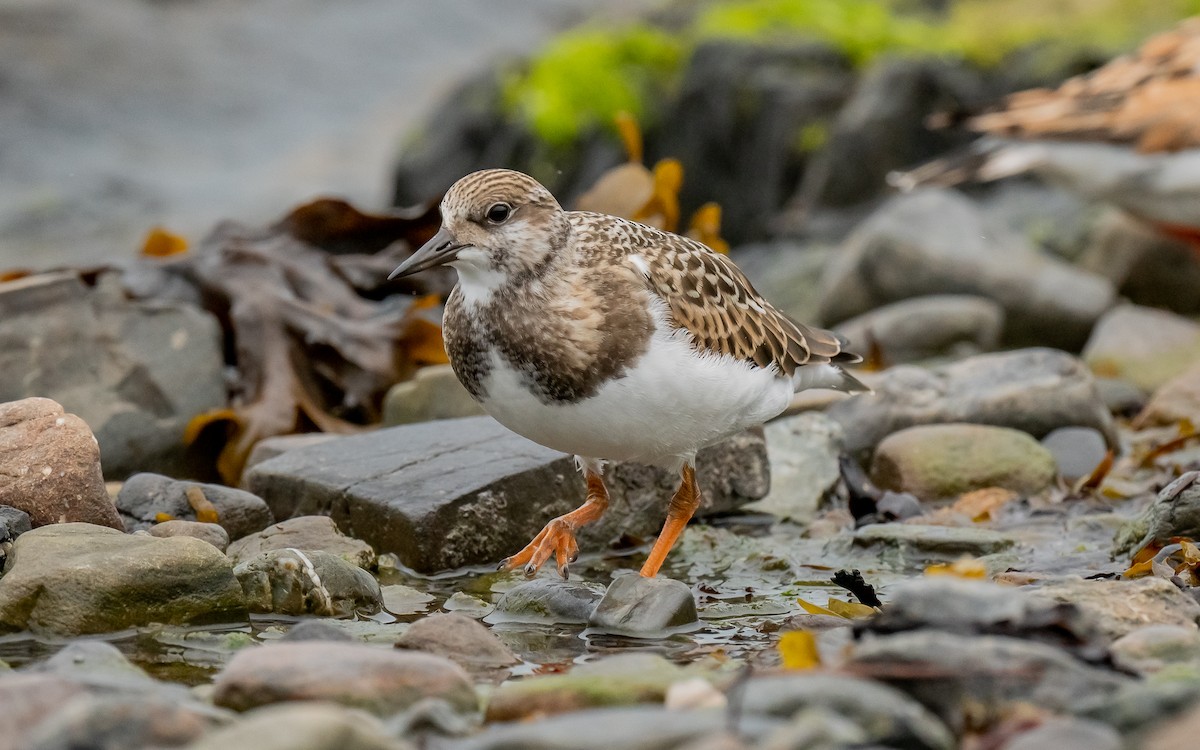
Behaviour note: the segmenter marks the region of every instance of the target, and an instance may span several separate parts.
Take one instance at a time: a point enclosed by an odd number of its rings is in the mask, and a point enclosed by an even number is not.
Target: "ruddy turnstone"
[[[1136,52],[1116,58],[1092,72],[1069,79],[1055,89],[1036,89],[1012,94],[997,110],[969,119],[965,126],[985,135],[965,157],[943,159],[889,178],[893,185],[905,189],[928,184],[948,185],[971,180],[992,180],[1029,171],[1089,197],[1117,206],[1169,235],[1190,241],[1200,249],[1200,18],[1194,18],[1146,41]]]
[[[696,451],[782,413],[797,390],[815,386],[850,391],[868,390],[838,365],[859,360],[835,334],[794,323],[762,298],[731,261],[693,240],[611,215],[565,211],[546,188],[522,172],[494,169],[472,173],[456,182],[443,198],[441,231],[392,272],[393,278],[449,263],[460,279],[447,301],[443,325],[447,352],[458,378],[489,414],[510,429],[545,446],[575,455],[586,480],[587,498],[580,508],[550,521],[529,545],[500,564],[508,570],[522,566],[529,577],[553,555],[562,576],[578,553],[575,530],[601,517],[609,501],[602,474],[605,461],[630,461],[670,465],[682,475],[663,529],[640,573],[653,577],[700,502],[694,467]]]

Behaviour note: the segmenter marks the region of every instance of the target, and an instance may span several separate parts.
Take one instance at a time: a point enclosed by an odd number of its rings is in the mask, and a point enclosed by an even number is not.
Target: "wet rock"
[[[1099,320],[1080,356],[1096,374],[1108,377],[1119,377],[1130,381],[1149,393],[1186,371],[1195,363],[1200,362],[1200,324],[1166,311],[1129,304],[1122,304],[1112,309]]]
[[[39,672],[59,675],[91,687],[110,687],[118,685],[143,688],[157,684],[143,669],[133,664],[112,644],[97,640],[80,639],[69,642],[50,658],[31,667]]]
[[[64,634],[109,632],[151,623],[181,624],[207,619],[242,619],[245,614],[242,591],[235,578],[230,560],[209,544],[189,537],[160,538],[125,534],[111,529],[85,524],[57,524],[23,534],[14,545],[7,573],[0,580],[0,627]]]
[[[51,717],[73,698],[85,694],[87,688],[61,676],[23,672],[10,673],[0,673],[0,722],[0,749],[15,750],[22,747],[28,732],[46,718]]]
[[[121,696],[87,695],[74,698],[29,731],[24,747],[30,750],[75,750],[79,748],[152,748],[179,747],[198,739],[212,727],[226,721],[220,712],[194,702],[182,705],[168,699],[149,696]]]
[[[858,625],[858,631],[885,634],[924,629],[932,629],[963,634],[983,634],[1019,637],[1065,647],[1089,646],[1097,641],[1098,630],[1090,615],[1070,602],[1035,595],[1026,590],[987,582],[940,576],[907,580],[892,588],[887,605],[879,615]]]
[[[1081,708],[1076,715],[1108,724],[1128,738],[1130,747],[1159,747],[1143,744],[1146,735],[1162,727],[1173,719],[1179,720],[1193,707],[1200,704],[1200,681],[1194,679],[1160,679],[1156,678],[1134,682],[1123,686],[1116,692]]]
[[[33,526],[70,522],[84,522],[120,529],[124,528],[105,488],[97,443],[86,423],[76,415],[65,413],[61,405],[47,398],[27,398],[0,404],[0,503],[27,513]],[[0,311],[4,296],[0,293]]]
[[[229,750],[233,748],[253,748],[257,750],[411,750],[412,746],[391,736],[386,727],[375,717],[365,712],[327,703],[307,702],[301,704],[269,706],[249,712],[239,721],[209,734],[191,746],[188,750]]]
[[[524,750],[676,750],[686,743],[710,737],[725,730],[728,722],[726,712],[718,710],[692,711],[673,711],[659,707],[635,706],[574,711],[535,722],[514,722],[495,725],[456,745],[456,750],[511,750],[517,748]],[[745,717],[738,725],[739,732],[747,742],[753,743],[777,726],[779,722],[766,722],[756,717]]]
[[[137,302],[127,299],[115,274],[101,274],[95,287],[87,287],[74,272],[55,272],[0,284],[0,338],[7,342],[0,357],[0,402],[34,396],[53,398],[92,427],[107,475],[120,478],[136,471],[150,469],[175,473],[189,470],[191,461],[183,442],[184,428],[194,415],[226,405],[221,335],[216,319],[196,306],[161,301]]]
[[[354,638],[344,630],[326,620],[314,619],[302,621],[289,629],[280,640],[286,642],[311,641],[353,642]]]
[[[469,677],[461,668],[447,659],[433,655],[385,649],[358,644],[312,641],[270,644],[238,652],[214,681],[213,703],[240,711],[269,704],[288,701],[331,701],[385,716],[404,710],[420,700],[433,699],[444,701],[458,712],[477,711],[477,699]]]
[[[494,563],[522,548],[551,519],[578,507],[584,496],[582,483],[572,459],[514,435],[487,416],[390,428],[289,452],[255,467],[246,478],[251,490],[265,498],[278,518],[312,514],[331,515],[341,528],[380,551],[395,553],[403,564],[425,573],[473,564]],[[647,536],[657,532],[678,479],[664,470],[624,463],[605,474],[613,508],[621,508],[579,531],[580,548],[594,550],[624,534]],[[751,430],[699,453],[697,475],[703,494],[699,515],[730,510],[765,495],[769,484],[765,444],[761,430]]]
[[[1050,747],[1059,750],[1120,750],[1126,746],[1118,732],[1106,724],[1095,721],[1090,721],[1071,718],[1054,718],[1016,736],[1004,744],[1004,750],[1045,750]]]
[[[467,669],[490,669],[510,666],[519,662],[512,652],[486,627],[474,619],[461,614],[450,613],[430,615],[413,623],[395,644],[397,648],[427,652],[447,657]]]
[[[1112,417],[1099,395],[1093,377],[1080,360],[1061,351],[1039,348],[980,355],[946,366],[927,370],[911,366],[897,366],[886,371],[873,381],[874,394],[838,401],[826,413],[844,428],[847,451],[860,456],[868,454],[886,435],[914,425],[954,422],[971,422],[1021,430],[1039,438],[1062,426],[1092,427],[1105,435],[1109,445],[1117,445]]]
[[[496,604],[495,613],[489,616],[489,622],[517,622],[586,624],[604,594],[604,589],[601,585],[575,581],[568,581],[546,578],[539,578],[534,580],[523,582],[505,592]]]
[[[869,737],[865,729],[834,713],[815,709],[802,709],[782,727],[772,732],[760,746],[764,750],[793,750],[797,748],[820,747],[858,747],[869,744]]]
[[[663,702],[670,686],[694,675],[696,671],[678,667],[657,654],[641,653],[627,653],[608,657],[576,666],[570,673],[507,681],[498,687],[489,700],[486,719],[490,721],[512,721],[591,708]]]
[[[1131,417],[1137,414],[1146,405],[1148,395],[1135,385],[1127,380],[1119,378],[1097,377],[1096,382],[1097,388],[1103,401],[1111,413],[1117,416]]]
[[[1092,428],[1072,427],[1062,427],[1052,431],[1041,440],[1041,444],[1053,457],[1058,474],[1069,481],[1090,476],[1104,459],[1108,449],[1104,436]]]
[[[959,423],[915,426],[893,433],[880,442],[874,453],[870,477],[880,488],[909,492],[923,499],[950,498],[966,492],[991,487],[999,487],[1023,494],[1033,494],[1049,486],[1055,475],[1054,457],[1027,433],[1009,428]]]
[[[839,323],[835,328],[862,351],[871,341],[877,346],[883,361],[889,365],[913,362],[946,355],[957,357],[995,350],[999,344],[1005,320],[1004,308],[989,298],[967,295],[928,295],[891,303]]]
[[[690,627],[698,622],[694,598],[689,587],[679,581],[661,577],[647,578],[634,574],[618,576],[610,585],[589,619],[589,626],[607,632],[638,636],[655,636],[671,630]]]
[[[294,615],[349,616],[358,611],[374,613],[382,609],[382,595],[378,581],[371,574],[335,555],[317,550],[279,549],[264,552],[237,564],[234,571],[244,594],[250,612]]]
[[[977,557],[1003,551],[1016,545],[1016,538],[993,530],[969,527],[956,527],[902,523],[872,524],[859,528],[854,534],[854,543],[863,546],[878,546],[896,550],[904,557],[919,560],[947,558],[955,558],[965,555]]]
[[[1137,674],[1148,675],[1179,665],[1189,665],[1194,669],[1200,666],[1200,632],[1192,622],[1187,625],[1157,624],[1141,626],[1129,631],[1111,644],[1110,650],[1114,664],[1120,668]]]
[[[483,409],[457,379],[450,364],[422,367],[411,380],[396,384],[388,392],[384,399],[382,425],[391,426],[436,420],[483,415]]]
[[[1153,503],[1144,510],[1142,514],[1123,525],[1116,534],[1114,546],[1116,554],[1123,554],[1140,549],[1149,544],[1164,546],[1174,537],[1200,538],[1200,471],[1191,471],[1180,476],[1161,491]]]
[[[229,534],[220,524],[181,520],[171,520],[151,526],[148,530],[150,535],[162,538],[177,536],[187,536],[207,542],[223,552],[227,549],[229,542]]]
[[[1184,420],[1188,420],[1195,424],[1200,424],[1200,364],[1169,380],[1156,390],[1145,409],[1138,417],[1138,424],[1150,426],[1155,425],[1175,425]]]
[[[920,296],[953,292],[987,297],[1004,307],[1006,344],[1041,344],[1078,351],[1098,318],[1115,303],[1115,289],[1106,279],[1037,253],[1026,240],[985,218],[966,196],[947,190],[924,189],[890,199],[848,238],[827,271],[821,302],[821,319],[832,325],[889,303]]]
[[[124,519],[126,531],[148,529],[165,516],[174,519],[196,521],[204,513],[206,522],[214,511],[216,516],[215,522],[225,529],[230,539],[236,540],[263,529],[273,521],[270,511],[260,497],[245,491],[220,485],[177,480],[161,475],[149,473],[139,473],[128,478],[121,487],[115,502]]]
[[[961,635],[938,630],[920,630],[864,639],[853,647],[846,666],[858,675],[871,676],[908,694],[942,719],[956,734],[961,732],[968,707],[985,710],[992,718],[1003,716],[1007,706],[1015,702],[1031,703],[1052,712],[1069,712],[1113,695],[1132,678],[1082,663],[1055,646],[1010,637]],[[987,718],[971,713],[976,720]]]
[[[1144,737],[1144,743],[1140,747],[1151,748],[1178,748],[1187,747],[1194,743],[1197,734],[1200,730],[1200,706],[1193,707],[1172,720],[1164,724],[1160,721],[1155,723],[1160,725]]]
[[[895,747],[930,748],[951,748],[955,746],[954,737],[940,720],[902,692],[876,682],[837,675],[805,674],[792,676],[757,677],[748,681],[742,689],[741,704],[743,712],[784,719],[794,716],[803,709],[817,709],[840,717],[863,729],[866,735],[859,743]]]
[[[1155,577],[1133,580],[1089,580],[1074,578],[1042,585],[1036,591],[1038,595],[1079,608],[1110,638],[1118,638],[1148,624],[1180,625],[1194,628],[1200,621],[1200,606],[1195,599],[1167,580]]]
[[[842,449],[842,427],[822,413],[814,412],[776,419],[764,426],[770,467],[771,487],[766,497],[746,506],[747,510],[771,513],[781,518],[805,521],[812,518],[822,501],[836,486],[840,477],[838,458]]]
[[[287,451],[333,441],[341,438],[341,435],[330,433],[306,433],[302,434],[282,435],[265,438],[255,445],[246,461],[245,471],[249,471],[253,466],[281,455]]]
[[[358,567],[369,570],[375,567],[377,557],[373,548],[367,543],[343,534],[334,520],[326,516],[299,516],[270,526],[259,532],[238,540],[230,545],[228,554],[238,563],[258,556],[267,551],[291,549],[307,551],[320,551],[335,555]]]
[[[1170,310],[1178,314],[1193,315],[1200,313],[1200,298],[1194,293],[1200,286],[1200,265],[1189,243],[1173,239],[1123,212],[1115,209],[1107,212],[1097,221],[1092,238],[1079,262],[1082,267],[1105,276],[1116,285],[1121,296],[1139,305]]]
[[[426,611],[430,602],[434,599],[433,595],[415,588],[398,584],[393,584],[381,587],[384,607],[389,613],[399,616],[420,613]]]
[[[483,618],[495,610],[495,606],[489,602],[461,591],[457,591],[445,600],[442,606],[443,610],[449,612],[456,612],[477,619]]]
[[[979,76],[966,68],[931,59],[882,58],[868,69],[852,89],[853,93],[834,120],[827,144],[817,152],[804,174],[798,196],[805,206],[849,206],[874,198],[887,189],[886,176],[890,171],[921,163],[965,143],[962,134],[949,129],[930,130],[925,121],[930,114],[981,104],[986,96]]]
[[[32,529],[32,523],[30,517],[26,512],[12,506],[0,505],[0,542],[12,542],[20,535]]]

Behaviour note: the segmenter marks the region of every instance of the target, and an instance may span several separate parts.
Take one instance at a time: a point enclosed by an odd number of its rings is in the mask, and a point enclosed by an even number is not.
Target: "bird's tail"
[[[871,388],[860,381],[844,369],[834,364],[823,363],[806,365],[797,368],[792,377],[793,386],[795,391],[799,391],[812,388],[828,389],[848,393],[871,392]]]

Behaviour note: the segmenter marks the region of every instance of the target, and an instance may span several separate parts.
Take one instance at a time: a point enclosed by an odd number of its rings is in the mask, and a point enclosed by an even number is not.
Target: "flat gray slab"
[[[548,521],[579,506],[584,498],[583,482],[571,458],[515,435],[489,417],[473,417],[395,427],[293,450],[255,466],[246,476],[249,489],[267,501],[277,519],[314,514],[331,515],[344,532],[372,544],[378,552],[394,552],[404,564],[423,572],[496,562],[520,550]],[[581,530],[579,537],[582,552],[595,552],[623,534],[646,538],[658,533],[678,477],[662,469],[628,464],[612,467],[605,473],[612,504],[602,520]],[[762,430],[751,430],[701,452],[697,460],[697,473],[703,497],[698,515],[730,510],[764,496],[769,486],[769,470]]]

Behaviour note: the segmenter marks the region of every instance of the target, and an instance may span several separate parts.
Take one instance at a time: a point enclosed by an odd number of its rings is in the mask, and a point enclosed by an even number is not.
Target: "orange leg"
[[[524,565],[524,576],[531,578],[553,553],[559,573],[564,579],[568,578],[568,565],[577,558],[579,549],[574,532],[582,526],[598,520],[608,507],[608,494],[601,475],[588,469],[585,473],[587,488],[587,499],[581,507],[550,521],[536,537],[523,550],[499,563],[499,569],[512,570]]]
[[[643,577],[655,577],[671,549],[693,515],[700,503],[700,493],[696,482],[694,466],[685,465],[682,470],[681,483],[671,501],[664,526],[640,572]]]

